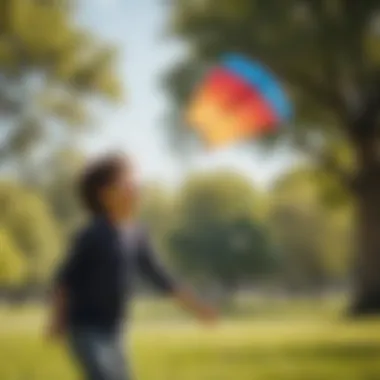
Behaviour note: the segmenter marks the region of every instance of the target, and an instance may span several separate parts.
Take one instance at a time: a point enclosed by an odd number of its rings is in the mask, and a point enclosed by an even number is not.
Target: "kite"
[[[292,108],[291,104],[277,79],[272,75],[268,69],[258,62],[250,60],[240,55],[233,54],[225,57],[220,64],[214,67],[206,76],[195,93],[188,108],[186,117],[188,124],[197,131],[211,148],[218,147],[275,131],[281,125],[289,121],[292,116]]]

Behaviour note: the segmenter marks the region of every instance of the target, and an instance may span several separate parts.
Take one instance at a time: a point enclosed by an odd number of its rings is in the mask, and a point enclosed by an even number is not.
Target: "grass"
[[[318,313],[316,306],[312,309],[304,305],[294,305],[285,307],[265,316],[261,314],[254,317],[224,321],[214,329],[206,329],[178,317],[173,310],[161,304],[151,306],[146,303],[138,307],[136,322],[129,334],[129,345],[132,366],[138,380],[144,380],[329,380],[334,379],[357,380],[376,380],[380,378],[380,322],[369,321],[358,324],[342,323],[332,311]],[[40,333],[42,324],[41,311],[28,309],[21,311],[0,311],[0,380],[73,380],[79,377],[67,354],[64,346],[49,344],[43,340]],[[154,322],[148,318],[149,310],[160,310],[160,322]]]

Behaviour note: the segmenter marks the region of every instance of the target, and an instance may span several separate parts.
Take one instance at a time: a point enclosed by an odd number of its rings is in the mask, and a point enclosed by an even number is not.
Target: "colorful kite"
[[[250,60],[239,55],[228,55],[218,67],[213,68],[202,83],[189,106],[187,117],[187,122],[198,131],[210,147],[216,147],[242,140],[274,130],[280,125],[290,120],[292,113],[292,107],[280,85],[270,72],[259,63]]]

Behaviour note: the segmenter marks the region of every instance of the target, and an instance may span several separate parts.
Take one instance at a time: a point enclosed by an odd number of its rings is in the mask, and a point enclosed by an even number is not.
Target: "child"
[[[138,201],[138,194],[131,165],[126,159],[117,155],[105,157],[94,163],[83,175],[80,185],[80,193],[82,201],[92,217],[88,225],[77,235],[70,253],[61,267],[56,279],[49,333],[53,338],[62,335],[67,336],[70,347],[88,380],[129,380],[122,350],[122,324],[132,293],[133,282],[136,272],[142,273],[159,289],[174,296],[183,306],[196,314],[201,320],[211,321],[216,317],[213,309],[205,305],[171,278],[158,262],[146,232],[135,224],[135,214]]]

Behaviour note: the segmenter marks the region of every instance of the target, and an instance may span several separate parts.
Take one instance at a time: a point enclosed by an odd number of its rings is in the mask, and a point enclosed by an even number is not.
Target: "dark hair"
[[[112,155],[108,155],[97,160],[89,165],[80,178],[79,189],[81,200],[85,207],[91,214],[96,215],[103,214],[105,211],[99,196],[100,191],[115,181],[126,165],[126,159],[117,153]]]

